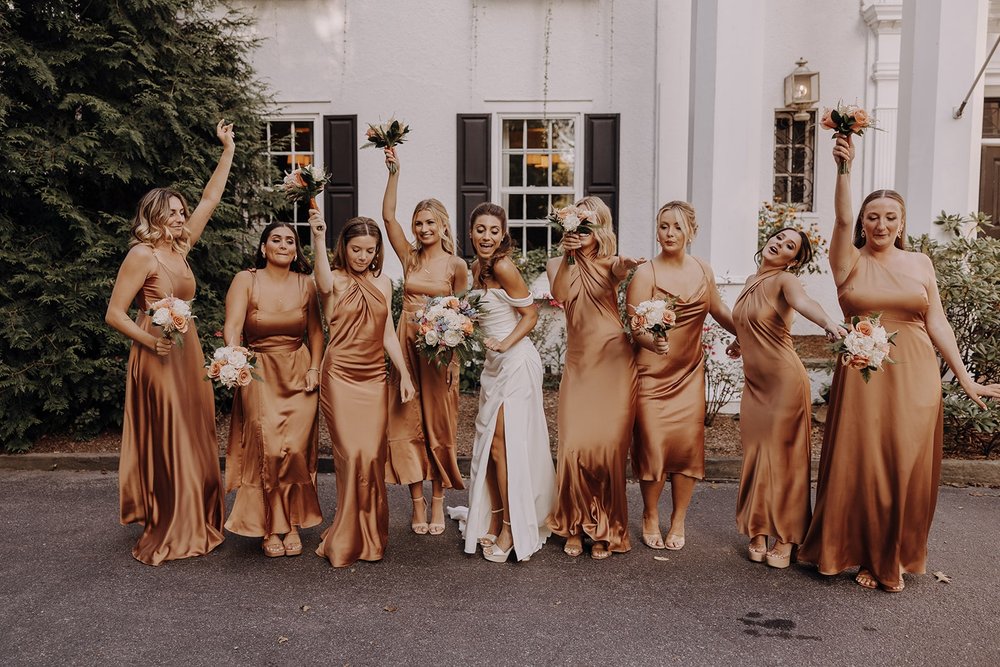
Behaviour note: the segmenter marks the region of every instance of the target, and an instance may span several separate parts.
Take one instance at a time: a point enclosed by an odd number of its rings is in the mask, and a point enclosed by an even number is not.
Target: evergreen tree
[[[245,267],[249,228],[269,213],[272,199],[260,186],[277,178],[264,154],[262,121],[271,103],[250,65],[252,19],[209,0],[0,0],[0,237],[0,441],[7,450],[25,449],[42,433],[66,430],[83,437],[121,421],[129,341],[104,324],[104,314],[117,269],[127,250],[129,224],[141,195],[155,186],[176,187],[194,206],[222,151],[213,131],[220,118],[236,123],[237,153],[224,199],[189,259],[200,284],[194,305],[204,345],[222,325],[224,294],[234,273]]]

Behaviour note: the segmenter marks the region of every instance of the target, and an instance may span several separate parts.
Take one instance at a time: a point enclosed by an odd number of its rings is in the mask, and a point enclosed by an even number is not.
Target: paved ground
[[[603,562],[564,557],[556,539],[528,563],[497,565],[462,554],[454,522],[441,538],[410,534],[406,491],[393,486],[390,549],[384,562],[336,570],[309,552],[298,558],[264,559],[256,541],[233,536],[209,556],[152,568],[133,561],[128,552],[140,528],[117,526],[117,478],[113,473],[0,471],[0,521],[5,539],[0,548],[0,661],[4,664],[334,664],[672,664],[921,665],[944,664],[995,665],[1000,661],[1000,523],[1000,490],[943,488],[930,544],[929,568],[952,576],[952,584],[937,583],[932,575],[907,577],[907,590],[898,595],[862,590],[846,575],[824,579],[805,565],[778,572],[744,559],[744,540],[733,529],[735,485],[699,485],[689,516],[688,545],[682,552],[653,552],[637,543],[632,552]],[[333,475],[321,475],[321,498],[328,507],[335,497]],[[638,532],[639,487],[629,484],[634,534]],[[306,546],[318,543],[319,528],[304,532]],[[449,504],[462,503],[464,493],[448,494]]]

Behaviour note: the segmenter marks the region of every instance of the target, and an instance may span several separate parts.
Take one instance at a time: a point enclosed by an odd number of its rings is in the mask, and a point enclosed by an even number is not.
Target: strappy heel
[[[497,535],[490,533],[486,533],[478,539],[478,544],[483,547],[492,546],[495,542],[497,538]],[[504,512],[503,511],[503,507],[499,509],[491,510],[490,514],[492,515]]]
[[[426,520],[426,500],[422,496],[411,498],[415,510],[418,500],[423,506],[424,521],[420,522],[415,522],[411,521],[411,528],[412,532],[418,535],[426,535],[429,530],[429,526]]]
[[[435,536],[443,534],[446,526],[442,523],[431,522],[428,526],[428,530],[429,534]],[[432,501],[441,501],[443,506],[444,496],[432,496]],[[432,514],[433,512],[433,505],[432,507]]]
[[[503,563],[507,561],[513,551],[513,540],[511,545],[506,551],[500,550],[498,546],[495,543],[484,548],[483,551],[483,557],[488,561],[496,563]],[[502,521],[503,525],[510,526],[511,524],[506,521]]]

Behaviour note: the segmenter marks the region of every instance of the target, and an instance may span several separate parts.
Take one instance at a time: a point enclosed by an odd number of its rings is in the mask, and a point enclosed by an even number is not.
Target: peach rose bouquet
[[[208,370],[207,379],[214,380],[229,388],[244,387],[250,384],[253,379],[261,380],[254,372],[254,364],[255,356],[252,351],[242,346],[225,346],[215,350],[212,360],[205,366]]]
[[[864,317],[855,316],[851,318],[848,335],[834,344],[833,349],[838,354],[843,365],[859,370],[865,382],[869,382],[871,373],[882,369],[883,365],[896,363],[889,356],[890,346],[895,344],[894,339],[898,332],[887,333],[880,321],[880,313],[876,312]]]
[[[169,338],[179,346],[183,346],[183,336],[188,331],[191,320],[196,319],[192,313],[190,303],[173,296],[168,296],[153,303],[146,312],[152,319],[153,323],[161,327],[164,338]]]
[[[830,109],[825,109],[820,124],[825,128],[833,130],[835,134],[847,135],[855,134],[861,137],[866,129],[877,129],[874,118],[864,109],[856,105],[844,105],[839,101],[837,107]],[[850,166],[846,161],[840,163],[838,171],[842,174],[850,173]]]
[[[362,149],[374,147],[381,148],[392,148],[399,144],[404,143],[407,135],[410,131],[410,127],[392,117],[387,123],[377,124],[369,124],[366,133],[366,142],[361,147]],[[396,173],[397,169],[396,164],[392,163],[389,167],[391,173]]]
[[[481,313],[478,296],[468,298],[449,296],[428,297],[423,307],[414,314],[413,321],[417,328],[416,346],[422,354],[439,365],[449,362],[452,356],[456,355],[464,361],[481,348],[481,332],[478,325]]]
[[[576,233],[582,230],[591,230],[596,221],[596,212],[587,209],[574,206],[569,206],[554,210],[546,218],[550,225],[558,229],[562,234],[571,233]],[[570,250],[567,254],[567,263],[571,265],[575,264],[575,252]]]
[[[630,329],[633,334],[642,331],[648,332],[655,338],[666,338],[668,331],[674,327],[677,318],[673,300],[653,299],[642,302],[634,307],[634,313],[629,320]]]
[[[284,192],[286,199],[292,202],[308,202],[311,209],[318,209],[316,198],[323,190],[328,180],[328,176],[324,173],[323,169],[315,165],[308,165],[296,169],[286,174],[280,186]]]

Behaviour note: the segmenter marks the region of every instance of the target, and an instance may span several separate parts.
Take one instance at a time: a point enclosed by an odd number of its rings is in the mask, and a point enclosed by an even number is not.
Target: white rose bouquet
[[[840,355],[842,364],[859,370],[865,382],[869,382],[871,373],[882,369],[883,364],[891,364],[895,363],[889,356],[890,346],[895,344],[893,339],[898,332],[888,333],[879,321],[881,313],[875,312],[865,317],[853,316],[850,323],[850,333],[842,339],[834,343],[834,351]]]
[[[417,327],[416,346],[423,355],[441,365],[450,361],[451,356],[457,355],[464,360],[472,355],[481,348],[481,332],[477,325],[480,317],[479,297],[459,297],[449,296],[429,297],[423,307],[414,314],[413,321]]]
[[[596,220],[596,212],[574,206],[568,206],[554,211],[547,216],[547,221],[562,233],[577,233],[583,230],[590,231]],[[567,264],[575,264],[575,251],[569,251],[567,255]]]
[[[190,303],[173,296],[168,296],[153,303],[146,312],[152,318],[152,322],[162,328],[163,338],[169,338],[179,346],[183,346],[183,336],[188,331],[191,320],[196,319],[192,313]]]
[[[654,299],[641,302],[634,309],[634,313],[629,319],[630,328],[633,333],[640,331],[647,331],[655,338],[667,338],[667,333],[676,323],[677,318],[673,300]]]
[[[255,356],[252,351],[242,346],[227,346],[218,348],[214,353],[212,360],[205,366],[208,370],[206,379],[217,381],[228,388],[239,387],[244,387],[250,384],[253,379],[260,380],[259,376],[253,373],[254,369],[253,363]]]

